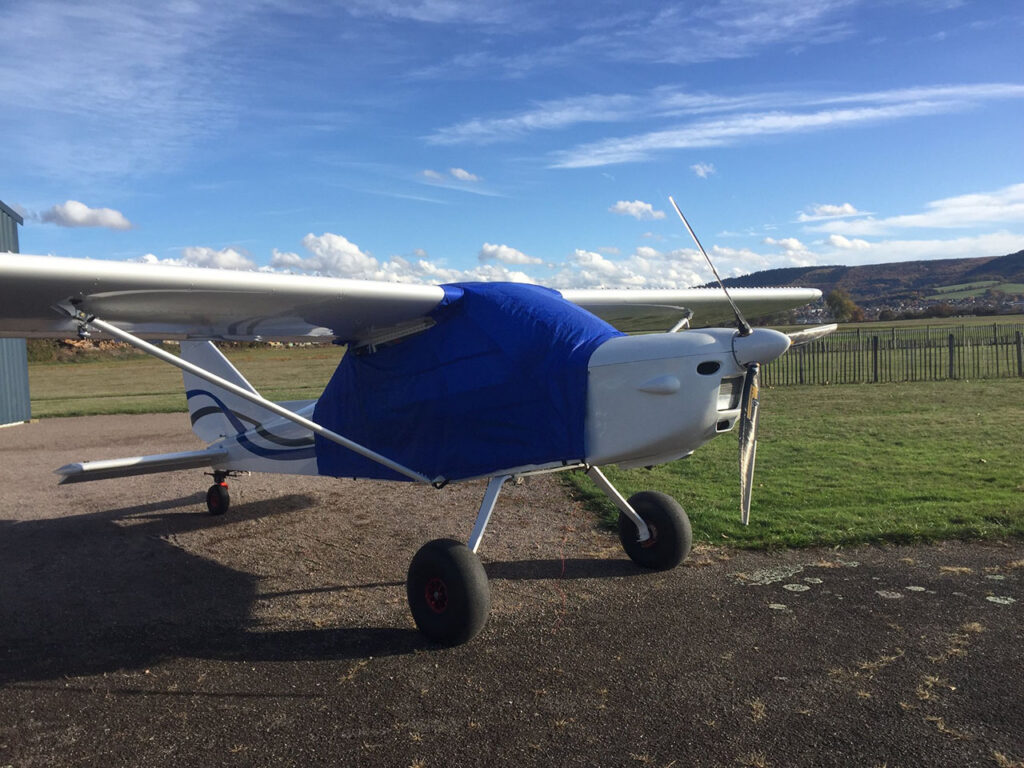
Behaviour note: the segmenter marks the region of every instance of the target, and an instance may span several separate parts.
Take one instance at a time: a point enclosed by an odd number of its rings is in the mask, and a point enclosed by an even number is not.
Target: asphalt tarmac
[[[397,484],[260,476],[232,481],[232,510],[224,518],[207,517],[202,497],[209,480],[196,471],[58,487],[50,469],[71,461],[195,448],[185,415],[51,419],[0,431],[0,766],[549,766],[1024,766],[1024,621],[1024,542],[747,553],[705,546],[673,573],[643,573],[625,558],[614,535],[596,529],[592,518],[549,477],[509,488],[499,501],[481,552],[491,583],[493,614],[479,637],[453,650],[431,646],[416,632],[405,605],[404,580],[409,561],[420,544],[439,535],[467,539],[483,486],[451,486],[441,491]]]

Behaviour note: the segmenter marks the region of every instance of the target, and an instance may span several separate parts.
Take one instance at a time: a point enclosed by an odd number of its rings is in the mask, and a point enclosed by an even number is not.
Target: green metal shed
[[[31,416],[26,343],[24,339],[0,339],[0,427],[29,421]],[[0,253],[19,252],[18,227],[23,224],[23,218],[16,212],[0,201]]]

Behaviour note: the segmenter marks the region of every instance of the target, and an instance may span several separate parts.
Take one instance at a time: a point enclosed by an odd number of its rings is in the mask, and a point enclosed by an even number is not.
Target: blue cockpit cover
[[[445,298],[430,314],[437,324],[421,333],[370,352],[346,354],[314,409],[314,421],[431,479],[456,480],[519,467],[583,459],[588,361],[593,350],[606,340],[623,334],[587,311],[563,299],[557,291],[537,286],[512,283],[465,283],[444,286]],[[324,475],[402,480],[406,477],[317,435],[316,448],[319,472]]]

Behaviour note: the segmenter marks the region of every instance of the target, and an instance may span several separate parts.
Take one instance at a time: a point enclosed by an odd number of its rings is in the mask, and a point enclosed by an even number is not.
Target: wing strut
[[[230,382],[157,347],[130,333],[124,331],[109,323],[76,309],[60,308],[83,326],[93,326],[153,356],[235,394],[301,426],[366,458],[380,464],[413,480],[425,483],[442,482],[441,477],[434,481],[398,463],[252,392]]]

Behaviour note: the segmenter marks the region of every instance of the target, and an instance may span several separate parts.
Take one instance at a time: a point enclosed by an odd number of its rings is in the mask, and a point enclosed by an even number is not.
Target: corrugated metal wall
[[[31,416],[26,343],[24,339],[0,339],[0,425],[29,421]],[[0,253],[19,252],[18,227],[24,220],[15,212],[0,201]]]
[[[0,339],[0,425],[30,421],[31,414],[26,344],[25,339]]]
[[[0,201],[0,253],[7,252],[19,252],[18,225],[22,224],[23,220],[21,216]]]

